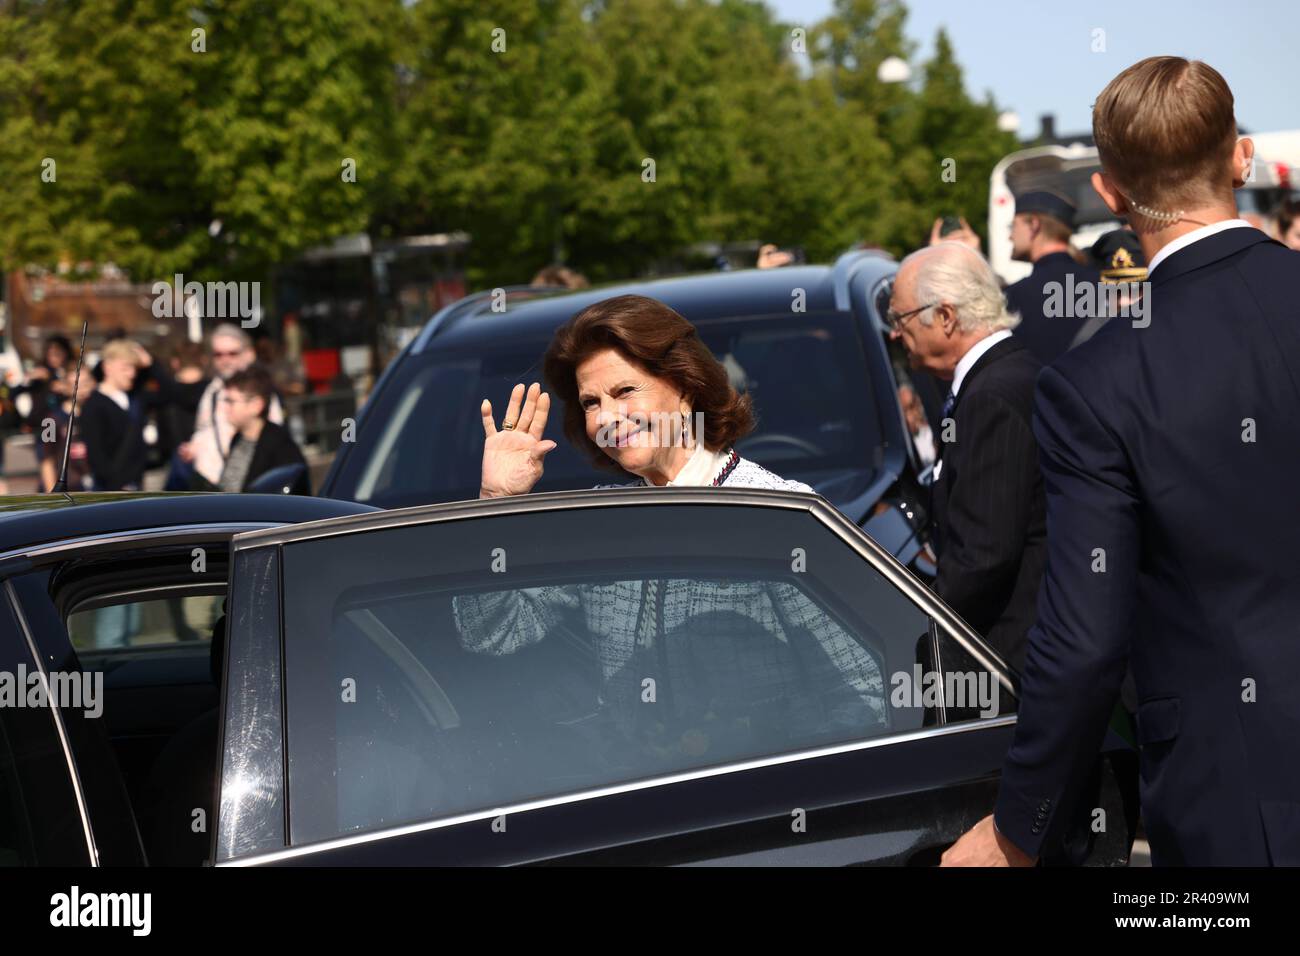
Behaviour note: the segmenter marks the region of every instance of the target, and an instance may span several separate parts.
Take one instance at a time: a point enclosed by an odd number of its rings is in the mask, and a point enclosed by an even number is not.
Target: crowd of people
[[[63,491],[143,491],[151,457],[166,466],[163,490],[247,492],[265,474],[284,465],[307,465],[301,451],[285,425],[284,406],[268,368],[258,360],[251,336],[236,324],[220,324],[209,333],[206,348],[186,341],[172,350],[166,362],[157,361],[147,348],[124,336],[111,337],[99,351],[97,363],[87,363],[78,376],[73,345],[59,334],[46,339],[41,362],[8,391],[12,418],[19,396],[28,395],[31,409],[20,423],[33,435],[40,491],[55,490],[66,454]],[[76,417],[69,437],[75,401]]]

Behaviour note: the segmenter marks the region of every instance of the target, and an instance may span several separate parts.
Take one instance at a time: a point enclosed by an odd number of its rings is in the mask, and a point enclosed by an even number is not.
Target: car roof
[[[373,506],[340,500],[285,495],[169,493],[74,493],[0,497],[0,552],[13,552],[63,540],[138,530],[208,524],[241,523],[286,524],[375,511]]]
[[[790,313],[795,289],[804,290],[804,311],[810,314],[841,310],[836,288],[840,279],[838,265],[795,266],[765,270],[752,269],[619,283],[576,291],[517,287],[505,290],[506,312],[494,312],[492,290],[460,300],[433,317],[412,346],[412,353],[422,352],[436,334],[440,347],[472,346],[499,341],[504,327],[523,338],[549,338],[562,323],[584,308],[616,295],[631,294],[649,296],[665,303],[694,323],[715,318]],[[840,258],[871,256],[865,251]]]

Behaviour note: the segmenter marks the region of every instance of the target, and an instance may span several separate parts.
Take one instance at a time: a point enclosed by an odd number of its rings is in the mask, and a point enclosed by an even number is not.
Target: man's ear
[[[1238,140],[1234,148],[1232,161],[1233,173],[1233,189],[1244,187],[1253,162],[1255,149],[1253,141],[1246,136]]]
[[[946,335],[950,336],[954,334],[958,327],[958,323],[956,311],[953,307],[947,303],[940,303],[935,310],[940,319],[941,327]]]
[[[1111,212],[1118,217],[1124,217],[1127,213],[1127,204],[1125,199],[1105,172],[1094,172],[1091,176],[1091,184]]]

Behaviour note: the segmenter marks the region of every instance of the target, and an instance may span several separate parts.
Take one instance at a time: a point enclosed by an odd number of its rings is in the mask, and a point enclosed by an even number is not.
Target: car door
[[[865,533],[816,496],[764,491],[684,488],[568,492],[410,509],[240,535],[233,542],[220,807],[215,855],[218,862],[365,864],[546,863],[931,864],[963,831],[992,809],[998,772],[1014,727],[1015,681],[1001,660]],[[1125,859],[1132,830],[1112,779],[1099,770],[1098,791],[1114,822],[1109,831],[1080,831],[1072,862]]]
[[[43,544],[4,562],[3,599],[17,634],[29,642],[47,684],[66,692],[52,695],[44,711],[54,724],[75,792],[80,823],[85,828],[92,861],[104,865],[138,865],[146,861],[177,863],[178,859],[151,852],[156,828],[198,845],[192,862],[202,862],[211,840],[205,820],[197,833],[190,813],[196,808],[211,816],[215,783],[218,693],[212,677],[209,616],[217,612],[225,593],[227,545],[233,531],[265,526],[246,522],[228,525],[176,526]],[[192,769],[192,764],[162,761],[159,756],[183,744],[190,754],[207,753],[206,797],[186,794],[174,826],[154,826],[156,811],[175,788],[203,788],[199,771],[177,780],[170,768]],[[177,736],[207,710],[212,712],[210,745]]]
[[[72,762],[66,726],[58,709],[49,705],[50,674],[25,622],[16,611],[12,582],[7,579],[0,583],[0,866],[83,866],[98,862],[83,789]]]

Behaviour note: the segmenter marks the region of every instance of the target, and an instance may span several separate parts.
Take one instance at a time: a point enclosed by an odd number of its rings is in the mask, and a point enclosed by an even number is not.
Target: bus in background
[[[1010,235],[1016,195],[1033,190],[1051,190],[1073,202],[1078,210],[1073,246],[1086,252],[1099,236],[1122,225],[1111,213],[1091,185],[1091,174],[1101,169],[1096,147],[1080,142],[1032,147],[1005,156],[995,167],[991,175],[988,224],[989,260],[996,274],[1008,285],[1028,275],[1032,264],[1012,260]],[[1285,198],[1300,196],[1300,130],[1247,135],[1255,144],[1254,174],[1251,181],[1236,191],[1240,215],[1276,238],[1276,224],[1272,213]]]

